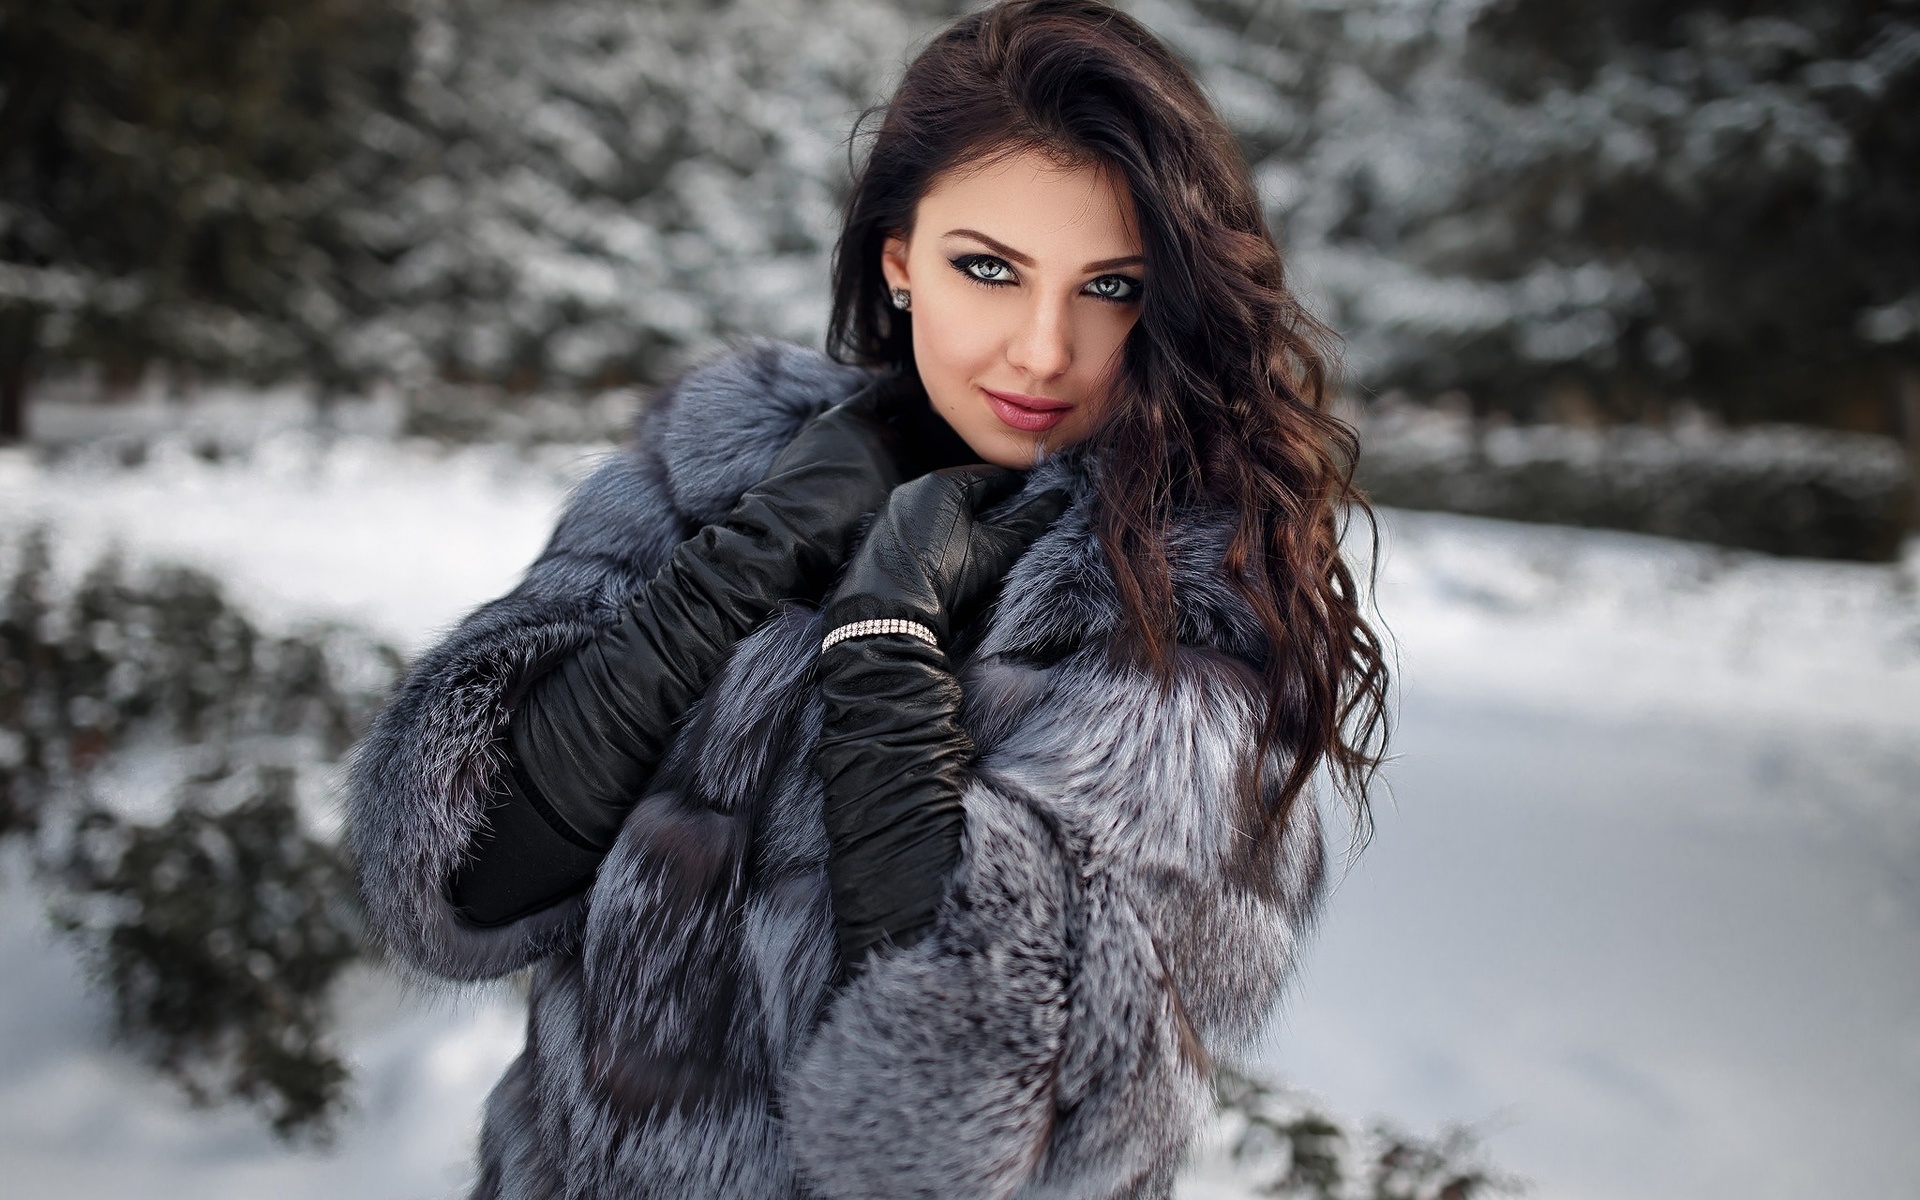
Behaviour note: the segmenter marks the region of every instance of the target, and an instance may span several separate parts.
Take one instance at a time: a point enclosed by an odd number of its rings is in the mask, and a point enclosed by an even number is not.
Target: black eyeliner
[[[1012,266],[999,256],[988,254],[974,253],[965,254],[949,259],[950,265],[970,281],[988,287],[1008,286],[1015,281],[1008,279],[988,280],[975,275],[968,267],[977,263],[989,261],[999,263],[1008,271],[1012,272]]]

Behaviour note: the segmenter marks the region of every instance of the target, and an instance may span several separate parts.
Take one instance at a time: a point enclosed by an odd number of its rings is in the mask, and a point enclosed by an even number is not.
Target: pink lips
[[[1015,393],[997,391],[982,387],[988,403],[1000,420],[1014,429],[1030,433],[1042,432],[1052,428],[1065,419],[1074,406],[1064,401]]]

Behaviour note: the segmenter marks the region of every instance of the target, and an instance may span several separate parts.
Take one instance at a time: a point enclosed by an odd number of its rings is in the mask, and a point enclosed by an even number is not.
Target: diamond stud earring
[[[904,311],[910,309],[910,296],[908,290],[903,288],[894,288],[891,293],[891,301],[897,309]]]

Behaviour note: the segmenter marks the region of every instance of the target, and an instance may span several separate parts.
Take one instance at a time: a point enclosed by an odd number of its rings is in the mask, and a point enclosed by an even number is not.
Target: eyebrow
[[[1000,255],[1020,265],[1030,267],[1035,265],[1032,258],[978,231],[965,228],[958,228],[947,231],[947,237],[964,236],[979,241]],[[1101,271],[1123,266],[1138,265],[1144,262],[1143,256],[1137,254],[1102,260],[1088,264],[1082,270],[1086,272]]]

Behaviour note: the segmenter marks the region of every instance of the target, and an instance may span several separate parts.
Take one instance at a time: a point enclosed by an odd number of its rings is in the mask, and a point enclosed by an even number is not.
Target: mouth
[[[1061,400],[1002,391],[981,387],[989,406],[1003,423],[1015,430],[1027,433],[1044,432],[1061,423],[1071,412],[1074,407],[1072,403]]]

